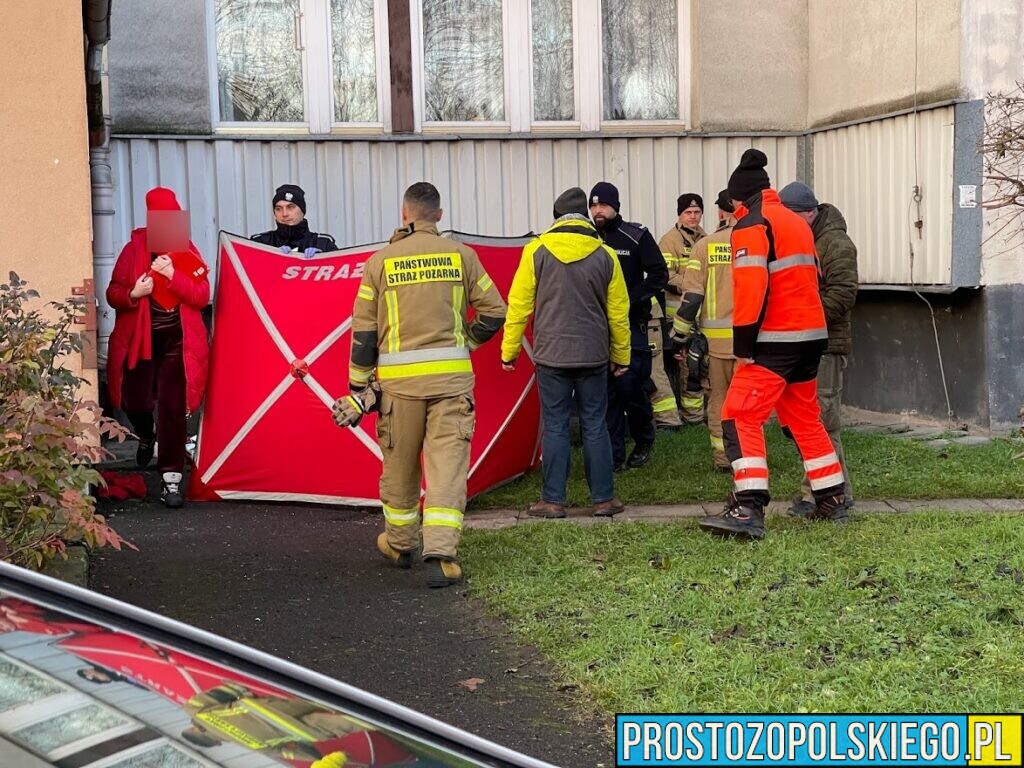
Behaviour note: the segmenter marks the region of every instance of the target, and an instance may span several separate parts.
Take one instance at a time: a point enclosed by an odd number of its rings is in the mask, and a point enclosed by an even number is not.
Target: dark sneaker
[[[682,428],[682,424],[656,424],[655,426],[656,430],[664,432],[679,432]]]
[[[146,468],[153,459],[155,450],[155,440],[143,441],[140,438],[136,454],[136,463],[138,468]]]
[[[812,513],[808,515],[808,519],[813,520],[830,521],[836,523],[846,523],[849,519],[849,506],[843,494],[837,494],[817,501],[816,505]]]
[[[461,567],[456,561],[444,560],[435,557],[424,560],[428,588],[444,588],[455,584],[461,581],[463,577]]]
[[[613,469],[613,473],[620,473],[626,470],[626,466],[624,461],[614,462]]]
[[[566,511],[564,505],[555,504],[541,500],[530,505],[527,511],[530,516],[548,519],[566,518]]]
[[[388,540],[386,532],[381,532],[377,538],[377,547],[382,556],[389,560],[397,567],[403,569],[409,569],[412,565],[412,553],[408,551],[404,551],[398,550],[391,546]]]
[[[162,486],[161,499],[165,506],[169,508],[179,508],[183,506],[184,502],[184,497],[181,491],[180,487],[182,480],[182,473],[178,472],[164,472],[162,475]]]
[[[787,511],[788,515],[805,519],[812,519],[816,509],[816,504],[812,501],[801,499],[796,499]]]
[[[721,515],[709,515],[698,521],[698,527],[714,535],[729,536],[750,539],[762,539],[765,534],[763,510],[737,505],[729,506]]]
[[[624,511],[625,507],[622,501],[613,498],[613,499],[595,504],[593,508],[593,515],[599,517],[611,517]]]
[[[653,444],[637,444],[634,447],[626,463],[629,468],[638,468],[644,466],[650,459],[652,452]]]

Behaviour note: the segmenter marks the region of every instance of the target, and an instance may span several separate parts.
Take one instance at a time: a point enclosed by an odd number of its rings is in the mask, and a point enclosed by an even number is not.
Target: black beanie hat
[[[704,203],[701,195],[694,193],[683,193],[677,200],[677,215],[681,215],[683,211],[694,205],[700,208],[702,214],[704,210]]]
[[[594,185],[590,193],[590,204],[603,203],[611,206],[618,213],[620,209],[620,205],[619,192],[615,186],[609,182],[601,181]]]
[[[745,151],[742,156],[739,164],[730,177],[728,184],[728,193],[731,199],[744,201],[760,191],[770,187],[769,177],[765,169],[767,165],[768,159],[762,151],[752,148]]]
[[[304,191],[299,186],[291,184],[285,184],[278,187],[272,201],[272,206],[276,206],[278,202],[285,201],[293,203],[299,207],[302,211],[304,215],[307,211]]]
[[[555,201],[553,207],[553,214],[556,219],[569,214],[577,214],[585,217],[588,216],[588,210],[586,194],[582,188],[576,187],[565,190]]]
[[[716,206],[720,209],[730,214],[736,212],[732,203],[727,188],[720,191],[716,200]]]

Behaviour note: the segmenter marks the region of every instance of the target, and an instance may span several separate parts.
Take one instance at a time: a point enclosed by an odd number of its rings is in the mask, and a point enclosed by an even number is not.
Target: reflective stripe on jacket
[[[492,337],[500,329],[507,308],[496,286],[484,270],[475,251],[467,245],[439,236],[435,224],[417,221],[407,229],[397,230],[389,245],[374,253],[366,265],[353,310],[353,337],[349,376],[352,388],[364,387],[375,371],[384,392],[414,400],[471,393],[474,381],[469,352]],[[466,319],[467,307],[472,306],[477,314],[471,324]]]
[[[659,245],[668,265],[669,277],[666,295],[667,316],[672,319],[680,306],[683,289],[683,281],[688,269],[696,267],[693,257],[693,248],[697,241],[706,235],[701,227],[691,230],[677,224],[662,236]]]
[[[693,332],[695,322],[699,323],[700,329],[708,341],[710,355],[721,358],[732,358],[733,342],[733,290],[731,237],[733,229],[732,225],[722,227],[714,233],[697,241],[692,253],[693,268],[685,271],[682,286],[683,293],[681,306],[673,325],[673,332],[677,337],[684,338]]]
[[[819,268],[811,229],[803,219],[782,205],[775,190],[767,189],[750,200],[750,207],[740,206],[736,212],[739,220],[732,234],[734,303],[734,354],[740,358],[755,358],[755,345],[820,341],[827,338],[826,323],[818,288]]]

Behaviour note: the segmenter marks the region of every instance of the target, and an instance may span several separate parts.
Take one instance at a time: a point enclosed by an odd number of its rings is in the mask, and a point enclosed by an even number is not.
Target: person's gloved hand
[[[676,360],[681,361],[685,360],[689,349],[689,338],[683,339],[677,336],[672,336],[672,355]]]
[[[282,245],[284,246],[279,246],[279,251],[284,254],[290,254],[292,251],[291,247],[286,245]]]
[[[354,389],[347,395],[338,399],[333,406],[332,413],[335,423],[340,427],[355,427],[365,414],[374,411],[379,411],[380,405],[380,390],[376,383],[372,383],[361,390]]]
[[[313,258],[317,254],[323,252],[319,249],[314,247],[310,247],[305,249],[304,254],[304,258],[309,259]]]

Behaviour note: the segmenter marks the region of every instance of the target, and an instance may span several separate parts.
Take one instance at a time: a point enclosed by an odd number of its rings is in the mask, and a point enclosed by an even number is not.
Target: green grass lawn
[[[843,527],[770,517],[768,538],[755,544],[715,539],[700,532],[692,520],[669,524],[622,523],[587,526],[544,522],[498,531],[468,531],[461,551],[473,592],[608,712],[768,711],[773,712],[1024,712],[1024,516],[1007,514],[923,512],[904,515],[866,515]]]
[[[1024,444],[1019,440],[999,439],[982,446],[948,446],[940,451],[927,447],[925,443],[847,429],[842,436],[857,499],[1024,498]],[[698,426],[675,433],[659,432],[654,455],[648,466],[616,475],[616,493],[626,504],[689,503],[724,499],[732,484],[729,475],[712,472],[707,429]],[[766,429],[773,498],[787,500],[799,493],[802,468],[795,446],[784,437],[776,425]],[[471,509],[523,508],[540,497],[540,474],[536,472],[473,500]],[[569,487],[569,504],[582,506],[589,503],[580,449],[575,447]]]

